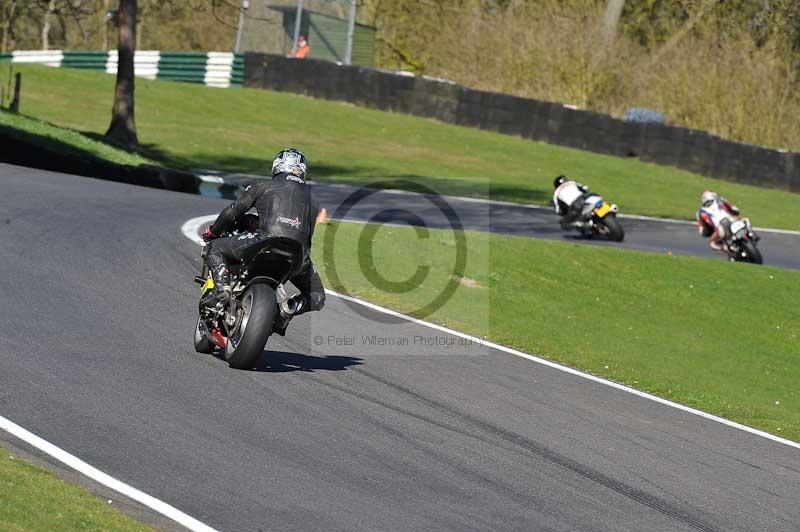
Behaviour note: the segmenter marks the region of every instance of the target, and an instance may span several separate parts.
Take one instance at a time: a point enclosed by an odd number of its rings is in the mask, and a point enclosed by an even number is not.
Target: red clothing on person
[[[310,46],[308,44],[304,44],[306,45],[299,47],[296,49],[294,57],[300,59],[305,59],[308,54],[310,50]]]

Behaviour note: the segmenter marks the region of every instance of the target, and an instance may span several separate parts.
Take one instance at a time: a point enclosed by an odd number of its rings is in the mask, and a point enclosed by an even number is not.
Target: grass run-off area
[[[137,79],[136,116],[143,157],[168,166],[183,168],[206,168],[264,174],[274,154],[284,146],[297,146],[310,156],[310,179],[368,183],[375,177],[420,177],[438,193],[469,195],[527,203],[549,203],[554,176],[562,173],[583,181],[621,207],[622,212],[686,219],[692,218],[698,206],[700,193],[707,188],[716,190],[738,204],[756,225],[794,229],[800,228],[800,195],[715,180],[676,169],[581,151],[411,116],[360,108],[347,104],[255,89],[216,89],[188,84]],[[103,133],[109,124],[114,77],[103,73],[25,65],[13,65],[24,75],[21,112],[30,117],[97,136]],[[52,132],[41,132],[68,143],[76,142],[75,137]],[[0,126],[18,127],[6,115],[0,114]],[[113,159],[129,155],[102,152],[101,156]],[[8,75],[5,66],[0,71],[0,83]],[[99,145],[84,146],[88,151],[97,152]]]
[[[558,242],[471,232],[466,232],[467,262],[463,281],[445,305],[432,314],[419,317],[618,381],[669,399],[800,442],[800,313],[797,306],[800,271]],[[452,231],[424,230],[419,234],[409,227],[383,226],[359,242],[365,225],[350,223],[333,223],[319,228],[315,240],[314,259],[329,287],[411,314],[427,305],[446,287],[455,269],[457,242]],[[407,281],[419,266],[431,266],[424,283],[408,292],[369,281],[379,276],[393,282]]]
[[[110,531],[138,532],[151,529],[124,515],[113,506],[82,489],[59,479],[50,472],[26,462],[0,446],[0,530],[8,532],[47,532],[55,530]]]

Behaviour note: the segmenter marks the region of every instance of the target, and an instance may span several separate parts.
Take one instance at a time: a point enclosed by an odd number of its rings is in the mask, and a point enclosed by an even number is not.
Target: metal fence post
[[[14,95],[13,99],[10,104],[9,109],[12,113],[18,113],[19,109],[20,99],[21,85],[22,73],[15,73],[15,80]]]
[[[350,5],[347,30],[347,36],[345,56],[344,64],[350,65],[352,61],[352,56],[353,38],[356,13],[356,0],[348,0]]]
[[[237,33],[235,48],[234,53],[240,53],[242,39],[245,20],[246,14],[249,8],[249,0],[242,0],[242,5],[239,18]]]
[[[297,49],[297,43],[299,38],[301,26],[301,22],[303,10],[303,0],[298,0],[297,5],[295,22],[292,48],[291,55],[293,57],[295,56]]]

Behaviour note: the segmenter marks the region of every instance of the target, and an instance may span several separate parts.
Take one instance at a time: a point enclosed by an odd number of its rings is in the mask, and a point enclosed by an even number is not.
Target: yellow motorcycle
[[[573,228],[578,229],[585,238],[591,238],[596,235],[606,235],[610,241],[620,242],[624,239],[625,233],[616,216],[619,210],[617,205],[606,202],[603,197],[596,194],[588,194],[584,196],[582,210],[580,218],[572,224]]]

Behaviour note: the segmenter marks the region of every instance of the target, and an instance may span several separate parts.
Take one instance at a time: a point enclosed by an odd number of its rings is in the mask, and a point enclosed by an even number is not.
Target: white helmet
[[[704,207],[711,205],[717,198],[717,194],[709,190],[705,190],[701,195],[701,202]]]
[[[305,154],[294,148],[288,148],[279,152],[274,159],[272,166],[272,175],[274,178],[277,174],[284,173],[290,173],[304,180],[307,170],[307,164]]]

